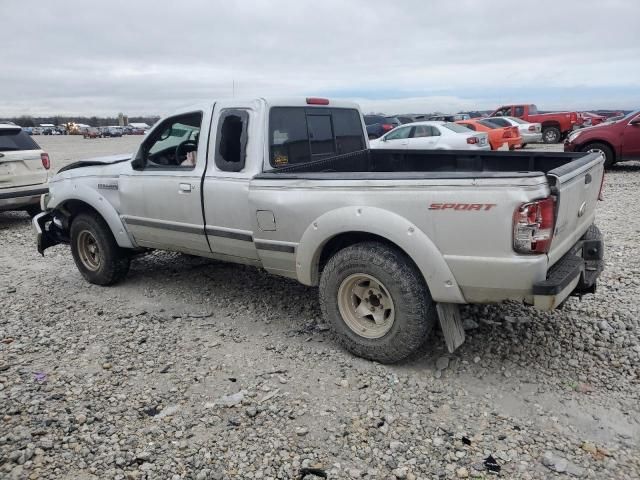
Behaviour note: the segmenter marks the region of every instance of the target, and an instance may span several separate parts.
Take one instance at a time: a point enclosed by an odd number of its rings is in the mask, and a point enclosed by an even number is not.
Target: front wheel
[[[542,135],[544,143],[548,144],[557,143],[561,140],[561,134],[560,130],[556,127],[545,127],[543,130]]]
[[[339,343],[355,355],[383,363],[392,363],[405,359],[422,348],[428,340],[437,318],[435,306],[423,277],[411,260],[402,252],[395,248],[376,242],[363,242],[340,250],[327,263],[320,278],[320,305],[326,321],[331,325]]]
[[[118,246],[109,227],[101,216],[95,214],[84,213],[77,216],[72,223],[70,233],[71,250],[76,266],[85,279],[91,283],[99,285],[111,285],[124,278],[128,272],[130,264],[130,256],[126,250]]]
[[[609,169],[615,162],[614,154],[612,150],[608,145],[601,143],[592,143],[586,145],[580,149],[584,152],[598,153],[603,155],[605,160],[604,167]]]

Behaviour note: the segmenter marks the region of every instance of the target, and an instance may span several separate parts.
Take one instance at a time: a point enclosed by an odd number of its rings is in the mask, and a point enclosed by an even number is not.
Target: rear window
[[[21,130],[15,129],[0,129],[0,151],[36,150],[41,149],[32,138],[28,134]]]
[[[529,106],[529,113],[530,115],[534,115],[538,114],[537,106],[532,104],[530,105]]]
[[[270,144],[270,164],[274,167],[303,163],[326,156],[343,154],[365,149],[365,144],[359,112],[354,109],[312,108],[298,107],[273,107],[270,112],[269,136]]]
[[[507,120],[500,118],[492,118],[489,120],[492,124],[493,123],[500,126],[505,127],[511,126],[511,125]]]
[[[469,129],[465,126],[460,125],[455,123],[445,123],[439,126],[444,127],[448,129],[457,133],[468,133]]]
[[[491,121],[485,120],[480,120],[477,122],[489,128],[495,129],[498,128],[502,128],[501,126],[496,124]]]

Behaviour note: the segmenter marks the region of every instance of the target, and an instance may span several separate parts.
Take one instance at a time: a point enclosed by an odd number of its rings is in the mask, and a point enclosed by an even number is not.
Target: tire
[[[378,242],[363,242],[345,248],[334,254],[327,263],[322,273],[319,287],[320,305],[326,322],[331,325],[339,343],[347,350],[358,356],[383,363],[392,363],[400,361],[421,350],[429,339],[437,318],[435,306],[422,275],[410,259],[401,251]],[[371,313],[360,318],[356,312],[359,307],[375,309],[377,303],[382,313],[378,312],[380,324],[375,323]],[[360,290],[366,300],[361,300],[354,292]]]
[[[32,218],[42,212],[40,205],[31,205],[27,207],[26,206],[25,210],[28,215]]]
[[[130,264],[130,256],[127,250],[118,246],[108,225],[98,214],[82,213],[77,216],[71,224],[70,235],[71,251],[76,265],[81,274],[88,282],[98,285],[112,285],[125,277],[128,272]]]
[[[560,142],[562,136],[560,130],[556,127],[544,127],[542,132],[543,142],[547,144],[557,143]]]
[[[615,158],[614,154],[612,150],[608,145],[602,143],[594,142],[596,143],[591,143],[584,146],[581,149],[582,152],[592,152],[590,151],[601,153],[604,155],[605,159],[604,167],[609,168],[613,166],[615,162]]]

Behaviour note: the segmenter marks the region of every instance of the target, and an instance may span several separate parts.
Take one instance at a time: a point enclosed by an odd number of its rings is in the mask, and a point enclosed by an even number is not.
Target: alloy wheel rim
[[[101,260],[100,250],[96,239],[92,233],[87,230],[84,230],[79,233],[77,240],[77,246],[80,259],[84,266],[89,270],[96,271],[100,268]]]
[[[370,339],[380,338],[387,334],[393,325],[395,318],[395,310],[393,300],[387,288],[376,278],[367,274],[359,273],[348,276],[341,284],[338,291],[338,305],[341,316],[349,328],[359,336]]]

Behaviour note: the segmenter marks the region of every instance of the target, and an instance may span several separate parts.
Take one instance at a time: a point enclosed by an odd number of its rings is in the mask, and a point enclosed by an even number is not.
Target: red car
[[[569,152],[580,151],[594,151],[602,153],[605,158],[605,167],[610,167],[619,161],[634,160],[640,160],[640,111],[635,111],[616,121],[603,123],[593,127],[588,127],[571,133],[564,145],[564,150]]]
[[[542,136],[544,143],[557,143],[561,141],[562,137],[567,135],[582,124],[582,120],[579,116],[577,112],[558,112],[539,114],[536,105],[531,104],[522,104],[518,105],[508,105],[499,107],[488,117],[501,116],[508,116],[517,117],[531,123],[540,123],[542,127]]]

